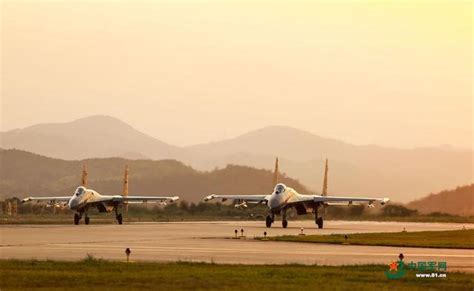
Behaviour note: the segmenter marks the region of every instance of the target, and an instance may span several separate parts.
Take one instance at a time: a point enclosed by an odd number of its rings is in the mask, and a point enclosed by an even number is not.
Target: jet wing
[[[239,200],[244,201],[250,203],[260,203],[268,201],[270,195],[219,195],[213,194],[204,198],[204,201],[208,201],[218,198],[216,199],[221,199],[222,201],[231,200]]]
[[[303,202],[319,202],[330,205],[341,205],[367,203],[372,206],[374,202],[379,202],[382,206],[390,200],[389,198],[383,198],[361,197],[355,197],[333,196],[324,196],[320,195],[304,194],[297,199],[296,203]]]
[[[129,196],[115,195],[113,196],[102,196],[100,200],[96,200],[93,202],[128,202],[137,203],[158,202],[173,202],[178,200],[180,198],[177,196]]]
[[[150,201],[173,202],[179,200],[179,196],[120,196],[118,201],[131,202],[142,202],[144,203]],[[118,200],[113,200],[116,201]]]
[[[70,200],[71,198],[71,196],[54,196],[50,197],[28,197],[24,199],[21,200],[22,203],[24,203],[32,201],[51,201],[66,202]]]

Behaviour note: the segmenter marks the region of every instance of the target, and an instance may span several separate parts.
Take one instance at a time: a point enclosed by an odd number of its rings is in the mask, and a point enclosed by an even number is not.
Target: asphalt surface
[[[446,261],[449,270],[458,270],[474,272],[474,250],[367,246],[337,245],[260,241],[253,240],[254,236],[262,236],[265,230],[269,236],[300,233],[302,226],[305,234],[323,234],[340,233],[347,234],[361,232],[398,232],[404,229],[408,231],[449,230],[460,229],[464,226],[470,229],[474,228],[474,224],[430,223],[338,221],[326,221],[324,230],[316,229],[313,221],[292,221],[286,230],[277,225],[269,229],[264,226],[264,222],[240,222],[199,222],[141,223],[118,225],[0,225],[0,259],[31,259],[78,260],[85,258],[88,253],[99,258],[115,260],[125,260],[125,248],[131,248],[131,261],[192,261],[239,264],[284,264],[289,263],[339,265],[376,263],[387,264],[397,259],[399,253],[403,253],[406,261]],[[243,230],[246,238],[234,239],[234,229]]]

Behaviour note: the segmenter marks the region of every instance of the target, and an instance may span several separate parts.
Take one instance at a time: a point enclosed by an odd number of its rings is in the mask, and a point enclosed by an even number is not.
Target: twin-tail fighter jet
[[[324,179],[322,192],[320,195],[316,194],[299,194],[298,192],[282,183],[278,183],[278,157],[275,164],[274,178],[273,181],[275,186],[273,191],[270,195],[266,194],[258,195],[219,195],[213,194],[204,198],[204,201],[209,201],[216,198],[225,201],[230,199],[235,201],[235,207],[240,208],[245,208],[250,204],[264,204],[268,206],[269,213],[266,218],[266,226],[271,227],[277,214],[281,215],[283,228],[288,227],[287,212],[290,208],[294,208],[299,216],[307,214],[308,210],[312,210],[318,228],[323,228],[323,217],[318,215],[318,210],[324,210],[327,206],[336,205],[348,205],[363,204],[367,203],[370,208],[374,207],[374,202],[379,202],[382,206],[389,201],[389,198],[379,198],[327,196],[327,185],[328,163],[327,158],[326,161]]]
[[[85,224],[90,224],[90,218],[87,213],[96,207],[99,212],[105,212],[109,213],[114,211],[118,224],[122,224],[123,220],[123,216],[119,211],[120,208],[125,208],[126,212],[128,209],[128,204],[137,203],[158,202],[164,204],[168,202],[172,203],[180,198],[177,196],[170,197],[166,196],[128,196],[128,165],[125,169],[122,195],[103,195],[94,190],[87,188],[87,165],[84,164],[82,175],[82,185],[77,188],[72,196],[46,197],[29,197],[22,200],[23,203],[31,201],[46,201],[51,206],[55,207],[68,208],[76,211],[74,218],[74,224],[78,225],[83,216]]]

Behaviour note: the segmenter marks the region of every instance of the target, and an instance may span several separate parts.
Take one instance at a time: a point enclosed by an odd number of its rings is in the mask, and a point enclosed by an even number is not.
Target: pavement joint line
[[[147,246],[140,246],[138,247],[134,247],[135,250],[182,250],[209,252],[237,252],[242,251],[242,249],[222,248],[187,247]],[[345,256],[349,255],[364,256],[370,255],[375,256],[388,256],[393,255],[393,252],[387,253],[377,253],[355,252],[333,252],[295,251],[287,252],[283,252],[287,254],[310,255],[328,255]],[[71,244],[56,244],[54,245],[46,246],[50,249],[95,249],[99,248],[106,249],[123,249],[123,246],[97,245],[92,246],[82,245],[75,246]],[[440,253],[405,253],[405,256],[430,257],[434,256],[439,257]],[[474,254],[470,255],[442,254],[442,257],[474,258]],[[273,250],[262,250],[245,250],[245,253],[273,253]]]

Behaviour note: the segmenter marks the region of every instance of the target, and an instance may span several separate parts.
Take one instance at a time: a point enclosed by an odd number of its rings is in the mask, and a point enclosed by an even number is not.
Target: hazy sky
[[[472,148],[473,140],[472,52],[472,2],[448,1],[444,2],[414,1],[381,2],[343,1],[277,1],[162,1],[148,2],[126,1],[31,1],[2,1],[1,130],[7,130],[44,122],[68,121],[94,114],[112,115],[151,135],[173,144],[185,145],[229,138],[253,129],[269,125],[286,125],[357,144],[375,144],[400,147],[424,146],[446,144]]]

